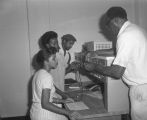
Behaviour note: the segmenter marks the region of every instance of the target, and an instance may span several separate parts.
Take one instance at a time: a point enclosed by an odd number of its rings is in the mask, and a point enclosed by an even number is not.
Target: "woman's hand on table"
[[[60,102],[64,104],[67,103],[71,103],[75,101],[71,98],[66,98],[68,99],[63,100],[65,99],[60,99]]]
[[[75,101],[71,98],[67,98],[66,101],[66,103],[71,103]]]
[[[64,93],[64,96],[63,94],[62,98],[65,102],[66,103],[73,102],[75,101],[71,98],[70,98],[68,94]]]

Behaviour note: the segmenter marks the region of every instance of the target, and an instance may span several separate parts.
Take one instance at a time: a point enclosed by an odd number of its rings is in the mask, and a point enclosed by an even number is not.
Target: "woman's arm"
[[[41,102],[42,108],[46,109],[47,110],[57,113],[57,114],[61,114],[66,116],[70,116],[71,112],[65,109],[59,107],[50,102],[49,103],[50,95],[50,89],[43,89],[42,91]],[[54,101],[52,102],[56,102],[58,101]]]
[[[60,95],[61,95],[62,99],[66,99],[70,97],[65,93],[59,89],[55,86],[56,90],[56,93]]]

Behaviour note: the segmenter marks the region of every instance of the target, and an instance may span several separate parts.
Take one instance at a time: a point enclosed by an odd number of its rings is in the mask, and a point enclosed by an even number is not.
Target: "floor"
[[[21,117],[16,117],[8,118],[4,118],[0,119],[1,120],[30,120],[29,116],[24,116],[26,117],[23,116]]]
[[[29,116],[23,117],[25,116],[21,117],[17,117],[9,118],[4,118],[0,119],[1,120],[30,120]],[[121,120],[131,120],[129,116],[130,115],[122,115],[122,116]]]

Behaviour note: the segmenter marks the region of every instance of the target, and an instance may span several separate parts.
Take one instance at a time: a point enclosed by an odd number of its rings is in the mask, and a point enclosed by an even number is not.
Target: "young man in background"
[[[73,46],[76,41],[76,39],[73,35],[69,34],[65,34],[67,35],[63,35],[61,38],[62,41],[61,42],[60,48],[58,53],[57,54],[58,63],[58,67],[50,72],[53,74],[55,81],[56,87],[57,87],[62,91],[64,91],[65,81],[65,75],[75,69],[76,69],[76,64],[75,62],[71,63],[70,64],[71,56],[69,52],[69,51]]]

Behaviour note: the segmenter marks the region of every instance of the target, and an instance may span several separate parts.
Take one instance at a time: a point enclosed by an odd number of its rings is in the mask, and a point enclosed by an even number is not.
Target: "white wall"
[[[147,0],[135,0],[135,18],[138,25],[147,30],[147,16],[145,12],[147,11]]]
[[[55,30],[59,35],[59,42],[60,38],[63,34],[69,33],[73,34],[77,38],[77,42],[74,46],[71,52],[76,52],[81,50],[81,46],[84,42],[89,41],[98,41],[96,40],[105,41],[106,39],[99,32],[98,20],[103,13],[111,6],[118,5],[122,6],[127,9],[128,15],[130,20],[137,23],[146,24],[146,22],[141,19],[137,19],[138,9],[139,9],[139,13],[146,9],[144,5],[136,0],[0,0],[0,62],[0,115],[5,116],[3,117],[20,116],[25,115],[28,108],[28,88],[29,80],[34,71],[31,67],[31,63],[30,60],[33,56],[39,49],[38,44],[38,40],[43,33],[49,30]],[[141,4],[145,9],[142,9],[137,7]],[[142,17],[145,19],[147,17]]]
[[[111,6],[118,5],[125,7],[128,10],[129,18],[134,19],[134,9],[133,11],[134,4],[132,0],[50,0],[49,14],[50,18],[50,27],[59,33],[59,39],[63,34],[70,33],[76,36],[78,42],[74,46],[72,50],[75,51],[79,51],[81,50],[81,46],[84,42],[89,41],[103,41],[107,40],[103,37],[103,35],[99,33],[99,28],[98,21],[103,13]]]
[[[20,116],[25,114],[27,109],[27,102],[28,98],[27,93],[28,81],[30,77],[30,65],[29,48],[28,31],[28,27],[26,9],[26,1],[24,0],[0,0],[0,113],[3,117],[16,116]]]
[[[50,29],[49,20],[50,22],[49,17],[49,0],[27,0],[28,12],[28,17],[29,27],[29,31],[30,47],[30,52],[31,60],[36,52],[37,53],[38,49],[39,51],[38,41],[42,34],[43,34],[47,31],[52,30]],[[32,67],[31,69],[31,73],[32,75],[34,71]]]

